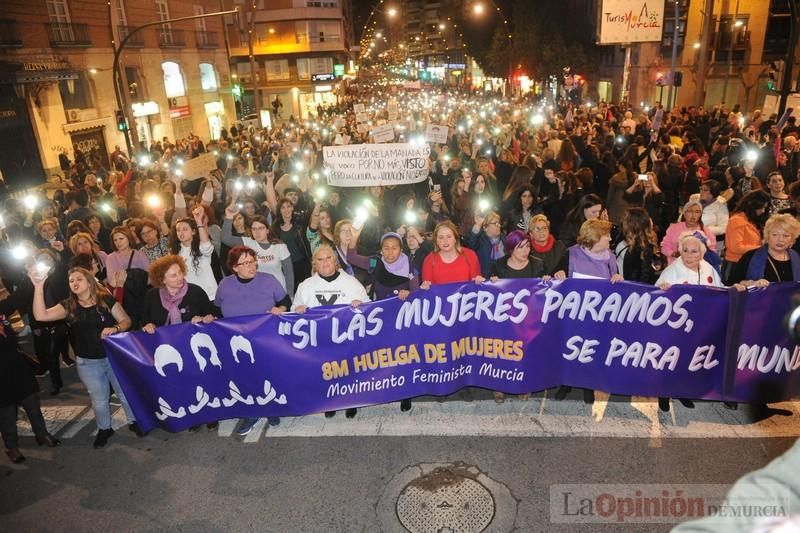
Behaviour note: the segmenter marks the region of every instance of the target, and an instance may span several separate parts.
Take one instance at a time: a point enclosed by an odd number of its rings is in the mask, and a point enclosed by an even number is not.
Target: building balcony
[[[185,35],[184,30],[167,28],[160,28],[156,30],[158,37],[160,48],[182,48],[186,46]]]
[[[131,37],[126,43],[126,47],[131,47],[135,48],[144,46],[144,38],[142,33],[138,32]],[[119,34],[120,42],[135,28],[130,26],[118,26],[117,29]]]
[[[17,23],[15,20],[7,19],[0,19],[0,48],[18,48],[22,46],[22,42],[17,31]]]
[[[197,48],[204,49],[215,49],[219,47],[219,41],[217,32],[202,31],[195,31],[196,44]]]
[[[51,47],[90,47],[92,43],[89,36],[89,28],[88,24],[69,23],[46,23]]]
[[[292,54],[312,52],[347,52],[341,35],[337,34],[313,35],[309,36],[306,32],[286,35],[276,36],[255,36],[254,41],[254,54],[259,55],[269,55]],[[230,56],[249,56],[247,40],[239,41],[238,46],[231,46]]]
[[[256,23],[267,22],[310,20],[343,19],[343,12],[341,7],[306,7],[304,8],[270,9],[260,10],[256,12]]]

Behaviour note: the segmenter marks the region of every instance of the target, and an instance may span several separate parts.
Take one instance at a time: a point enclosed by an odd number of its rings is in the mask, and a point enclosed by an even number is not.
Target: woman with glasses
[[[566,279],[566,272],[568,268],[568,256],[567,249],[564,243],[554,237],[550,231],[550,221],[544,214],[534,216],[531,220],[528,227],[528,233],[530,237],[531,247],[531,256],[535,257],[543,261],[544,270],[544,274],[559,280]]]
[[[473,217],[474,222],[471,230],[466,233],[463,243],[477,254],[482,276],[487,278],[491,275],[493,266],[497,261],[505,256],[504,236],[502,230],[502,222],[499,214],[492,212],[487,214],[480,210],[476,210]]]
[[[235,203],[231,203],[226,209],[222,232],[222,243],[230,247],[245,246],[251,249],[256,254],[258,271],[271,275],[280,283],[284,290],[291,294],[294,290],[295,284],[293,264],[290,252],[287,245],[271,236],[270,226],[265,217],[259,215],[252,217],[250,224],[251,237],[244,236],[236,237],[232,235],[233,225],[233,218],[238,214],[239,210]]]
[[[278,315],[287,311],[292,304],[285,289],[273,275],[259,270],[258,256],[254,250],[246,246],[236,246],[229,251],[227,265],[232,274],[226,277],[220,282],[214,303],[221,309],[223,317],[228,318],[237,316],[270,314]],[[259,419],[255,418],[244,418],[236,432],[240,435],[247,435]],[[268,417],[268,425],[275,426],[280,423],[279,417]]]
[[[163,228],[168,227],[162,222],[161,227],[150,219],[141,219],[136,231],[136,235],[142,244],[140,251],[152,262],[169,254],[169,240],[163,232]]]

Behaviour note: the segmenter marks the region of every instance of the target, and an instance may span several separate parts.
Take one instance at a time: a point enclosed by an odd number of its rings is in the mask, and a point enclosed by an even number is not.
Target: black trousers
[[[35,437],[42,438],[48,435],[48,431],[41,411],[38,393],[33,393],[14,405],[0,407],[0,430],[6,449],[18,448],[19,435],[17,429],[17,424],[18,406],[23,407],[31,424]]]
[[[59,356],[68,357],[69,349],[68,336],[66,327],[43,328],[38,329],[39,334],[34,333],[34,349],[39,359],[42,369],[50,371],[50,376],[53,386],[59,387],[63,386],[60,369],[60,365]]]

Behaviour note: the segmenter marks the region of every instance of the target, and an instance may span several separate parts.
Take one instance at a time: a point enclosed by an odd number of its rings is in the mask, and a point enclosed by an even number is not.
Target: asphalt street
[[[792,401],[779,405],[785,412],[754,423],[745,408],[732,412],[715,403],[701,402],[691,411],[674,401],[671,413],[659,413],[653,401],[615,397],[588,407],[575,390],[565,401],[551,401],[552,391],[542,392],[525,401],[512,397],[497,405],[487,391],[460,392],[443,402],[423,397],[409,413],[400,413],[397,405],[365,408],[352,420],[317,415],[283,420],[280,426],[265,428],[264,420],[245,438],[234,434],[235,421],[222,422],[217,430],[175,434],[157,430],[140,439],[126,429],[120,408],[114,416],[119,429],[105,449],[95,451],[91,445],[95,428],[83,389],[72,369],[65,371],[69,384],[59,397],[42,396],[46,419],[64,445],[56,449],[38,448],[30,437],[22,438],[22,452],[29,458],[22,466],[0,460],[0,531],[19,532],[33,531],[350,532],[405,531],[397,515],[396,502],[411,476],[435,465],[471,472],[493,494],[495,511],[486,531],[668,531],[673,523],[618,523],[604,518],[588,524],[560,523],[553,510],[563,507],[559,494],[552,492],[557,485],[661,484],[665,485],[730,484],[747,472],[762,467],[789,448],[800,433],[800,406]]]

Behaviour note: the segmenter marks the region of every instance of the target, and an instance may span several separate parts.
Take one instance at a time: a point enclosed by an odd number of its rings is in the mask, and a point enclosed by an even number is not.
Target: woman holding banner
[[[145,296],[142,314],[143,331],[152,335],[158,327],[186,322],[208,324],[218,316],[219,312],[211,302],[203,289],[187,280],[187,265],[183,257],[176,255],[168,255],[153,262],[149,269],[150,278],[153,288],[149,289]],[[207,424],[208,429],[215,429],[218,423]],[[196,432],[200,425],[190,427],[189,432]]]
[[[402,238],[398,233],[390,232],[383,235],[380,240],[380,255],[376,257],[363,256],[358,254],[355,246],[348,249],[348,260],[351,264],[368,272],[369,276],[369,284],[372,288],[370,294],[375,300],[379,300],[396,296],[401,300],[405,300],[411,292],[419,288],[419,273],[413,270],[408,257],[402,250]],[[411,409],[411,399],[402,399],[401,404],[401,411],[407,411]]]
[[[449,221],[445,221],[437,225],[433,233],[434,250],[425,259],[423,264],[421,288],[427,290],[431,285],[471,281],[480,283],[486,280],[482,275],[478,258],[474,251],[467,248],[462,248],[459,242],[456,225]]]
[[[692,232],[686,232],[678,238],[678,245],[679,257],[663,271],[655,284],[663,290],[668,290],[672,285],[679,284],[702,285],[719,287],[723,286],[719,273],[711,264],[704,260],[704,256],[707,250],[705,243]],[[659,397],[659,408],[666,412],[670,410],[669,398]],[[688,408],[694,408],[694,403],[690,400],[680,399],[681,403]]]
[[[765,244],[758,248],[746,252],[736,264],[731,277],[730,281],[740,285],[744,288],[751,287],[762,288],[776,282],[800,281],[800,256],[792,248],[800,233],[800,224],[794,216],[787,214],[775,214],[770,217],[765,224],[763,235]]]
[[[520,230],[515,230],[508,234],[504,240],[505,248],[507,255],[496,262],[492,268],[492,282],[501,279],[540,278],[550,279],[544,275],[544,264],[542,260],[531,255],[531,248],[528,234]],[[503,403],[505,399],[504,393],[495,390],[494,397],[496,403]],[[529,394],[522,394],[519,399],[528,400]]]
[[[321,306],[347,304],[355,308],[370,299],[363,285],[354,277],[340,269],[337,256],[334,250],[327,244],[321,244],[314,253],[312,259],[312,276],[301,282],[297,289],[292,310],[299,313],[305,313],[308,309]],[[346,418],[353,418],[357,412],[357,408],[348,408],[346,412]],[[324,414],[329,418],[335,416],[335,411],[329,411]]]
[[[608,221],[597,218],[584,221],[577,236],[577,243],[568,249],[569,259],[568,272],[569,278],[588,279],[605,279],[615,283],[623,280],[622,276],[618,273],[616,260],[609,247],[611,240],[611,232],[613,225]],[[571,390],[571,387],[562,385],[556,393],[555,398],[562,401]],[[584,402],[588,404],[594,403],[595,397],[594,390],[584,389]],[[607,392],[602,394],[607,396]]]
[[[34,286],[33,311],[36,320],[43,322],[66,320],[69,325],[76,355],[78,374],[88,391],[98,428],[98,432],[93,444],[95,448],[103,448],[114,433],[109,404],[111,386],[121,403],[131,430],[139,436],[143,436],[117,379],[108,361],[102,340],[110,335],[127,330],[132,323],[122,306],[100,284],[88,270],[73,267],[69,272],[70,297],[49,308],[45,306],[44,285],[47,275],[41,276],[35,271],[30,272],[29,276]]]
[[[227,318],[238,316],[264,314],[280,315],[288,310],[291,304],[285,288],[272,274],[259,271],[258,254],[248,246],[236,246],[230,250],[227,260],[228,269],[233,274],[223,279],[218,288],[215,303],[222,311],[222,315]],[[244,418],[236,433],[243,436],[251,431],[258,418]],[[268,417],[268,425],[277,426],[280,422],[280,417]]]
[[[567,249],[563,242],[556,239],[550,231],[551,226],[548,217],[542,214],[532,216],[528,228],[528,235],[530,236],[531,248],[531,256],[542,260],[544,264],[544,274],[559,280],[566,279],[566,272],[568,268],[568,256]]]

